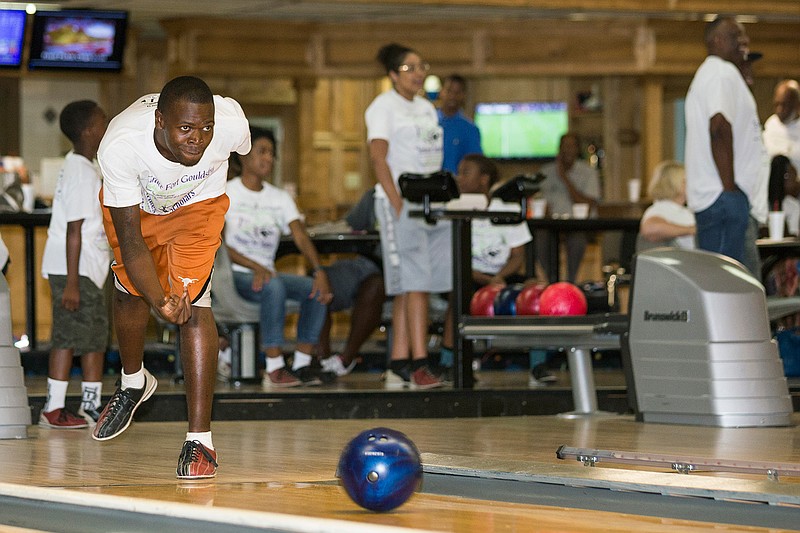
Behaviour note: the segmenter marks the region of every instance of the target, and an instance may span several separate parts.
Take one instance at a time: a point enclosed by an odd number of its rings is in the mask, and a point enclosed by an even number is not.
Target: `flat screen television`
[[[27,14],[24,10],[0,9],[0,67],[7,68],[18,68],[22,60],[22,54],[24,43]]]
[[[33,19],[28,67],[30,70],[39,69],[79,69],[113,71],[122,70],[128,15],[126,11],[110,10],[63,10],[61,11],[37,11]]]
[[[481,142],[484,155],[491,158],[502,159],[517,159],[538,160],[554,158],[558,153],[561,136],[568,131],[569,119],[567,102],[513,102],[511,103],[481,103],[476,106],[474,120],[481,133]]]

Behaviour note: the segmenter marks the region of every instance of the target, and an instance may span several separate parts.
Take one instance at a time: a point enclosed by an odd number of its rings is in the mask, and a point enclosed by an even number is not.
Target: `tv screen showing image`
[[[480,131],[482,148],[487,157],[499,159],[551,159],[557,155],[561,136],[568,131],[569,117],[567,102],[513,102],[511,103],[481,103],[476,106],[474,121]]]
[[[122,70],[127,22],[127,11],[68,10],[62,11],[37,11],[33,20],[29,64],[29,69],[51,68],[56,69],[82,69],[116,71]]]
[[[0,67],[8,67],[15,68],[20,66],[22,58],[22,53],[24,42],[27,13],[23,10],[0,9]]]

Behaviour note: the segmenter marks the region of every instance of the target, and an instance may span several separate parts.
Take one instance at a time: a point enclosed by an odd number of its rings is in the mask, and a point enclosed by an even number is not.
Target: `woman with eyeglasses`
[[[434,106],[421,93],[429,67],[415,50],[393,43],[381,48],[377,57],[391,81],[392,89],[377,96],[365,112],[370,159],[376,176],[375,211],[379,222],[384,268],[384,278],[387,295],[393,296],[392,341],[390,367],[386,374],[386,387],[405,386],[424,389],[438,387],[443,384],[429,369],[427,355],[428,307],[429,293],[442,293],[451,291],[451,231],[449,223],[440,221],[435,225],[429,225],[421,218],[409,218],[409,211],[421,207],[410,205],[400,194],[397,178],[404,173],[427,174],[441,170],[443,157],[443,135]]]

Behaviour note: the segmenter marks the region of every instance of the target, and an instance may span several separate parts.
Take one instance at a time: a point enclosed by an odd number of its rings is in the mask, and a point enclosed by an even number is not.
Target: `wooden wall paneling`
[[[368,77],[381,75],[383,71],[376,58],[379,48],[391,42],[397,42],[418,51],[425,61],[430,62],[434,70],[446,71],[446,75],[450,70],[470,71],[474,54],[473,45],[474,26],[470,24],[461,25],[451,22],[426,22],[428,23],[410,24],[394,23],[389,25],[376,23],[336,24],[322,24],[317,27],[323,43],[323,61],[317,74],[325,76],[338,74],[353,77]]]
[[[603,74],[616,71],[630,73],[636,70],[636,47],[637,27],[635,21],[608,21],[576,22],[561,20],[547,20],[515,25],[503,25],[502,29],[490,30],[487,37],[489,41],[486,63],[486,72],[508,71],[519,74],[562,74],[582,75]]]
[[[706,57],[706,50],[703,41],[704,22],[698,21],[682,21],[656,19],[648,21],[647,25],[655,35],[656,47],[655,62],[648,71],[655,74],[692,75]],[[800,76],[800,43],[797,39],[797,24],[772,22],[760,22],[756,24],[745,24],[745,29],[749,36],[751,49],[762,52],[766,55],[759,65],[760,75],[779,76]]]

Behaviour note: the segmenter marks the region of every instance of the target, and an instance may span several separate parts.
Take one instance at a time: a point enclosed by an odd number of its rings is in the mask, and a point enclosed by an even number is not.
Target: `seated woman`
[[[800,231],[800,201],[798,197],[800,193],[800,182],[798,182],[798,173],[787,157],[783,155],[776,155],[771,162],[768,195],[770,210],[775,211],[784,211],[787,231],[791,235],[798,235]]]
[[[303,384],[319,384],[326,378],[330,378],[312,370],[310,363],[332,296],[326,273],[321,267],[317,251],[306,231],[295,203],[287,192],[267,182],[272,174],[276,149],[276,142],[272,131],[250,126],[252,147],[249,154],[236,156],[241,167],[241,174],[228,182],[226,192],[230,199],[230,207],[226,215],[224,237],[232,263],[235,286],[241,297],[261,303],[260,331],[260,343],[267,356],[263,387],[291,387]],[[313,277],[276,272],[274,260],[282,234],[291,234],[296,246],[308,261],[313,269]],[[296,344],[291,372],[286,368],[282,350],[287,299],[296,300],[300,305]]]
[[[643,213],[637,245],[637,251],[663,246],[670,246],[688,249],[695,248],[696,225],[694,215],[685,205],[686,197],[686,189],[685,170],[681,163],[674,161],[664,161],[659,164],[655,170],[648,191],[649,195],[653,200],[653,204]]]

